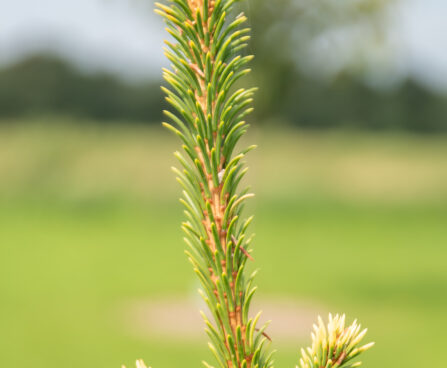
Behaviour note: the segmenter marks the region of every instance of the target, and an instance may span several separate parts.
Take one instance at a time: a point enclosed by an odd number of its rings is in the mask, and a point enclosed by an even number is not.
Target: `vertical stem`
[[[165,79],[173,86],[173,91],[167,90],[168,100],[180,116],[169,115],[179,129],[168,125],[185,143],[185,150],[191,160],[192,165],[178,153],[185,175],[178,178],[186,192],[184,201],[188,217],[195,221],[185,223],[183,227],[193,250],[188,255],[204,287],[206,299],[214,316],[215,325],[207,324],[220,337],[212,342],[212,348],[220,362],[225,361],[225,367],[232,368],[271,367],[271,361],[265,357],[263,347],[264,336],[256,331],[256,321],[244,318],[254,290],[250,288],[251,280],[247,281],[244,274],[246,259],[251,257],[246,248],[248,244],[245,236],[246,226],[239,224],[243,202],[251,196],[238,194],[238,184],[245,173],[241,160],[246,153],[233,157],[234,147],[249,126],[241,119],[251,111],[250,106],[254,89],[233,91],[233,84],[250,70],[244,66],[251,60],[250,56],[241,57],[238,53],[248,40],[248,28],[240,29],[246,18],[242,14],[233,19],[229,19],[235,0],[170,0],[170,6],[157,4],[157,12],[165,18],[169,32],[178,43],[167,42],[166,56],[172,63],[172,72],[165,72]],[[249,330],[247,324],[252,326]]]

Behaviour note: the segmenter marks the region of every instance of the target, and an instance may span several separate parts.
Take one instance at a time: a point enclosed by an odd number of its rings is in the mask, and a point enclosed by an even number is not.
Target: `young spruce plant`
[[[188,249],[186,253],[203,288],[200,292],[210,310],[211,320],[203,313],[210,347],[219,368],[273,368],[272,353],[268,351],[268,336],[264,331],[266,326],[258,326],[259,313],[253,316],[250,311],[250,306],[256,287],[252,285],[255,274],[246,275],[247,260],[252,260],[250,246],[252,237],[247,235],[247,230],[252,218],[242,219],[242,210],[247,199],[253,196],[247,189],[239,190],[238,186],[247,170],[242,161],[253,145],[235,154],[236,145],[248,128],[243,118],[252,111],[251,103],[255,88],[234,90],[234,84],[251,70],[246,67],[253,57],[241,55],[249,39],[249,28],[242,27],[247,19],[243,13],[234,17],[233,8],[237,0],[170,0],[169,5],[157,4],[156,12],[163,16],[173,41],[166,41],[167,48],[165,54],[172,64],[172,70],[164,70],[164,77],[172,89],[162,88],[175,112],[165,111],[172,124],[163,123],[182,140],[184,153],[174,153],[183,168],[174,170],[183,189],[183,197],[181,201],[185,208],[186,221],[182,224]],[[358,367],[360,362],[352,363],[352,359],[374,344],[359,345],[366,332],[355,322],[346,328],[344,315],[330,316],[327,326],[320,318],[314,328],[311,347],[301,350],[300,368],[313,368]],[[141,360],[137,362],[137,368],[147,368]],[[207,368],[212,367],[204,362]]]

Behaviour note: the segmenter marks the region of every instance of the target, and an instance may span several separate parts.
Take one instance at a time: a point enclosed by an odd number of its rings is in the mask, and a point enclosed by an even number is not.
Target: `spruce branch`
[[[252,219],[242,220],[242,211],[245,201],[254,195],[247,190],[239,190],[239,184],[246,172],[243,159],[253,146],[235,154],[236,145],[249,126],[243,118],[252,111],[251,104],[255,88],[233,90],[234,83],[250,71],[246,66],[253,56],[242,56],[240,52],[249,40],[249,29],[243,26],[247,18],[242,13],[231,20],[235,0],[171,0],[168,5],[157,3],[156,12],[165,18],[168,32],[176,42],[166,41],[165,55],[172,63],[172,70],[164,70],[164,77],[171,88],[162,88],[176,113],[164,112],[171,122],[162,124],[182,139],[184,153],[175,153],[183,169],[173,169],[183,189],[182,203],[185,208],[186,221],[182,225],[188,247],[186,253],[202,285],[201,293],[211,312],[211,321],[203,314],[210,343],[210,348],[221,368],[270,367],[273,363],[263,347],[267,338],[262,328],[257,328],[258,318],[251,318],[249,314],[250,303],[256,289],[252,284],[254,275],[247,276],[245,270],[247,260],[252,260],[249,248],[251,238],[246,233]]]
[[[266,325],[259,326],[260,312],[253,317],[249,308],[257,287],[253,283],[256,272],[249,275],[246,271],[247,261],[252,259],[250,245],[253,237],[246,234],[253,217],[244,219],[242,213],[246,200],[253,196],[248,188],[240,189],[240,183],[247,170],[243,161],[246,154],[256,146],[250,146],[237,153],[236,146],[249,127],[244,118],[253,110],[251,106],[256,88],[234,88],[235,83],[251,71],[247,66],[254,56],[241,54],[248,42],[250,29],[243,26],[247,19],[243,13],[233,17],[234,5],[240,0],[169,0],[168,5],[156,3],[156,12],[164,18],[173,41],[166,41],[165,55],[171,62],[171,69],[163,69],[163,75],[170,87],[161,87],[174,111],[164,111],[168,121],[162,124],[181,139],[183,151],[174,153],[182,168],[172,168],[183,190],[182,202],[186,219],[182,226],[187,246],[186,254],[202,286],[199,292],[209,308],[211,319],[202,313],[206,326],[205,330],[210,339],[209,346],[220,368],[273,368],[272,355],[265,345],[272,339],[265,333]],[[360,327],[355,324],[344,330],[344,317],[330,318],[327,331],[321,321],[313,336],[313,344],[301,360],[301,368],[321,368],[340,367],[355,355],[369,347],[356,348],[364,332],[357,334]],[[137,368],[146,368],[142,361],[137,361]],[[205,361],[206,368],[212,368]]]

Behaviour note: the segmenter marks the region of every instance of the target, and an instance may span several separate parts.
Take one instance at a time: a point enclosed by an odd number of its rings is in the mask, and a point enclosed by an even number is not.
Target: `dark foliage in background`
[[[447,132],[447,94],[437,94],[410,79],[388,89],[374,89],[364,83],[362,68],[378,68],[374,59],[374,45],[380,44],[381,39],[386,40],[387,8],[395,0],[364,0],[342,3],[323,0],[319,3],[297,0],[281,0],[273,1],[256,0],[256,7],[253,1],[249,1],[246,10],[253,31],[248,53],[256,53],[252,76],[260,89],[256,96],[255,121],[260,123],[279,120],[295,126],[320,129],[342,127],[365,129],[399,129],[420,132]],[[40,55],[19,62],[0,71],[0,119],[49,114],[66,115],[103,121],[132,121],[158,123],[162,120],[160,112],[165,104],[159,85],[160,80],[142,81],[138,84],[128,84],[114,76],[105,74],[84,74],[65,61],[50,55]],[[360,24],[364,31],[353,45],[356,51],[354,63],[331,78],[320,78],[321,68],[340,51],[336,48],[347,44],[331,44],[314,62],[318,65],[313,74],[300,67],[306,59],[307,47],[320,36],[341,28],[347,28],[354,24],[352,34],[356,37]]]
[[[273,103],[267,114],[272,114],[301,127],[310,128],[329,128],[344,127],[375,130],[393,129],[406,130],[417,132],[436,132],[447,131],[447,96],[437,95],[411,80],[406,80],[398,88],[387,91],[380,91],[370,88],[360,81],[349,75],[342,75],[332,82],[318,81],[304,75],[295,75],[291,78],[286,79],[287,86],[274,105]]]
[[[145,121],[157,121],[161,119],[160,106],[163,100],[157,82],[138,85],[127,84],[111,75],[103,74],[88,75],[81,72],[66,62],[51,55],[37,55],[0,71],[0,118],[13,118],[34,115],[56,114],[107,121],[120,120]]]
[[[381,91],[370,88],[353,76],[345,74],[330,82],[318,81],[309,76],[298,73],[296,69],[272,58],[264,61],[260,52],[254,72],[260,76],[264,83],[259,95],[256,122],[277,118],[296,126],[308,128],[324,128],[347,127],[373,129],[401,129],[425,132],[447,131],[447,96],[437,95],[409,79],[397,88],[387,91]],[[0,118],[17,118],[33,115],[58,114],[99,120],[104,122],[121,120],[138,122],[159,123],[161,119],[160,111],[163,104],[163,97],[156,81],[134,85],[128,84],[108,74],[87,75],[59,59],[49,56],[36,56],[0,71]],[[261,76],[269,75],[268,81]]]

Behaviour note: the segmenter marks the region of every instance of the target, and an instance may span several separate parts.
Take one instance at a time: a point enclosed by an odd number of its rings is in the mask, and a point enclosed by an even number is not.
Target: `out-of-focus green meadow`
[[[0,128],[0,294],[0,358],[4,367],[119,367],[121,363],[132,364],[133,359],[142,358],[154,368],[199,366],[202,359],[211,359],[204,338],[168,337],[149,331],[142,336],[126,325],[125,306],[136,301],[174,297],[186,300],[198,286],[184,254],[181,231],[182,209],[177,200],[180,192],[168,167],[176,164],[172,154],[181,144],[168,133],[158,128],[134,125],[101,126],[91,123],[76,124],[67,120],[47,122],[43,120],[26,122],[3,122]],[[258,297],[262,300],[287,298],[316,305],[315,318],[320,310],[346,313],[370,328],[368,338],[377,342],[376,347],[361,357],[367,367],[439,367],[444,352],[447,299],[447,137],[389,133],[305,132],[270,128],[253,128],[245,142],[260,146],[249,158],[250,173],[247,179],[256,195],[245,214],[255,213],[254,268],[260,267]],[[277,341],[273,335],[273,346],[278,349],[276,366],[294,366],[298,358],[298,348],[310,341]]]

